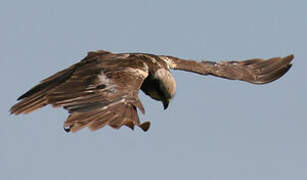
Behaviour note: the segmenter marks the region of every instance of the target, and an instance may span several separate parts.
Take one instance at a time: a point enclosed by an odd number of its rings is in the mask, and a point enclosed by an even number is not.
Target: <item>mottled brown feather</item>
[[[117,129],[124,125],[128,125],[131,129],[135,125],[140,125],[137,111],[137,107],[143,114],[145,111],[138,97],[138,92],[143,81],[147,76],[148,67],[139,59],[135,56],[125,58],[121,55],[112,54],[104,51],[99,52],[90,52],[87,57],[78,63],[45,79],[39,84],[20,97],[21,101],[11,108],[11,114],[29,113],[47,104],[51,104],[55,107],[63,107],[68,110],[70,114],[65,123],[64,126],[69,128],[71,132],[75,132],[87,126],[92,130],[96,130],[106,125],[110,126]],[[135,71],[131,72],[130,67],[138,69],[142,74],[135,73]]]
[[[262,84],[271,82],[283,76],[291,67],[291,62],[295,56],[292,55],[282,58],[277,57],[266,60],[260,59],[253,59],[242,61],[223,61],[219,63],[208,61],[203,61],[199,62],[191,60],[186,60],[170,56],[160,56],[151,54],[137,53],[129,53],[115,54],[102,50],[94,52],[89,52],[87,56],[79,62],[45,79],[18,98],[19,102],[10,109],[11,114],[16,114],[29,113],[50,103],[54,107],[64,107],[70,114],[64,124],[65,130],[75,132],[87,126],[91,130],[96,130],[108,125],[116,129],[118,129],[124,125],[132,129],[137,126],[146,131],[150,128],[150,121],[141,123],[138,116],[137,109],[144,113],[146,112],[138,97],[138,92],[140,88],[148,95],[157,100],[161,100],[164,104],[163,98],[169,98],[174,97],[165,95],[175,93],[175,82],[168,70],[171,69],[188,71],[204,75],[211,75],[228,79],[240,80],[256,84]]]
[[[263,84],[268,83],[280,78],[282,76],[292,67],[291,62],[294,58],[293,54],[283,58],[277,57],[266,60],[262,59],[253,59],[242,61],[223,61],[220,63],[209,61],[203,61],[199,62],[191,60],[184,60],[179,58],[168,56],[163,56],[170,59],[174,70],[181,70],[188,71],[204,75],[211,75],[228,79],[235,80],[240,80],[256,84]]]

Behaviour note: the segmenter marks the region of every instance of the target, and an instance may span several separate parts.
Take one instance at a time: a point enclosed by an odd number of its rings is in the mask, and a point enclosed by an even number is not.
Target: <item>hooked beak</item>
[[[168,108],[170,100],[169,99],[165,99],[164,101],[163,99],[163,105],[165,111],[167,108]]]

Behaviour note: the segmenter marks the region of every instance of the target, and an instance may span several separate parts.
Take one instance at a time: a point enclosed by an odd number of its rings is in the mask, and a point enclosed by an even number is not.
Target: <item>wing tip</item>
[[[290,54],[290,55],[284,57],[281,59],[289,64],[290,64],[295,57],[294,54]]]

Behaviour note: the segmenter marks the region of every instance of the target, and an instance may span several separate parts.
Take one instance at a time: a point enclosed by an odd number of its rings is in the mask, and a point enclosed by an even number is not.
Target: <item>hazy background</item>
[[[167,1],[163,0],[105,1],[1,1],[0,12],[0,79],[1,85],[0,118],[0,180],[27,180],[42,179],[47,180],[78,179],[123,179],[146,180],[169,179],[184,180],[188,179],[233,180],[270,180],[307,179],[307,120],[306,116],[307,26],[307,2],[303,0],[279,1],[258,0],[254,1],[231,1],[227,0],[213,1]],[[256,57],[267,58],[295,53],[295,60],[292,69],[278,81],[262,86],[182,72],[173,72],[177,82],[177,93],[169,108],[165,112],[161,103],[154,101],[140,93],[141,98],[146,110],[146,116],[140,115],[141,121],[150,120],[152,125],[149,131],[145,133],[138,129],[134,131],[124,127],[118,131],[108,127],[94,132],[85,129],[75,134],[66,134],[62,127],[68,113],[61,109],[53,109],[49,106],[29,115],[10,116],[8,110],[16,102],[16,98],[44,78],[81,60],[89,50],[103,49],[115,52],[142,52],[171,55],[185,58],[215,60],[242,60]]]

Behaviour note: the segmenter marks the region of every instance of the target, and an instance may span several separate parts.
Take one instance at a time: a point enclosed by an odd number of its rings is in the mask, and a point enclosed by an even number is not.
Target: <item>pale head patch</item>
[[[175,95],[176,89],[176,82],[174,78],[169,71],[163,68],[161,68],[157,70],[154,75],[154,78],[159,79],[161,84],[160,85],[163,89],[170,97],[171,98]]]

